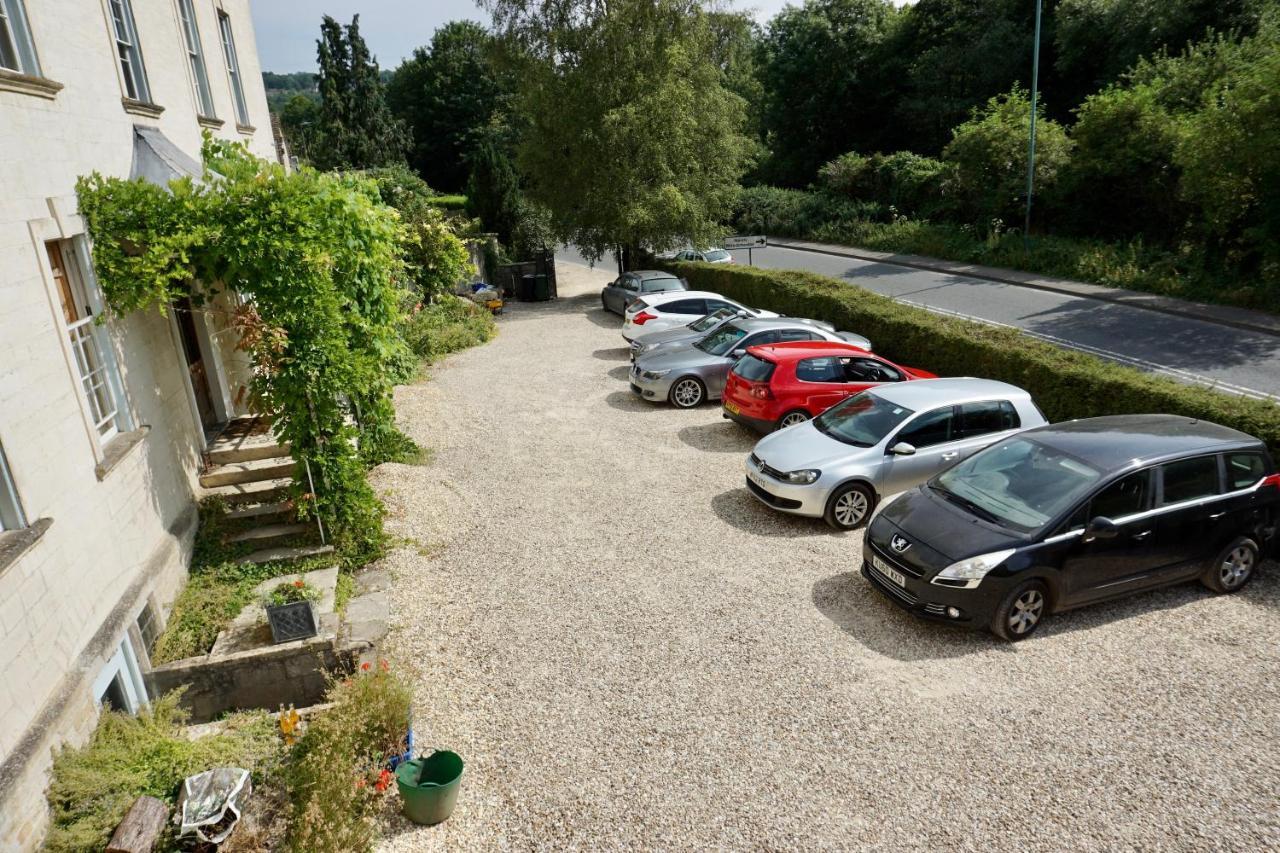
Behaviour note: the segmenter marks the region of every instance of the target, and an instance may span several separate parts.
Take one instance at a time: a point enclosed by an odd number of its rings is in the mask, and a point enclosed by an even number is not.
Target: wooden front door
[[[202,426],[207,428],[217,424],[217,416],[214,408],[210,384],[197,333],[191,301],[185,297],[176,301],[173,306],[198,412]]]

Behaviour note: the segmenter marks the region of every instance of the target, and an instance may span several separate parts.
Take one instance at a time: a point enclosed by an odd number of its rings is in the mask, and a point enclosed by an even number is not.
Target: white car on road
[[[632,302],[625,308],[622,335],[630,343],[640,336],[689,324],[709,314],[725,308],[755,316],[762,314],[718,293],[704,291],[670,291],[658,293],[645,294]]]

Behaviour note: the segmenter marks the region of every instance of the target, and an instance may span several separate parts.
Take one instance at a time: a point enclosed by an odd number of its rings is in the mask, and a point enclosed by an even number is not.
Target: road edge
[[[789,238],[769,236],[769,246],[849,258],[989,281],[1111,303],[1273,336],[1280,336],[1280,317],[1246,309],[1192,302],[1159,295],[1068,280],[1045,277],[1013,270],[954,262],[922,256],[881,252]]]

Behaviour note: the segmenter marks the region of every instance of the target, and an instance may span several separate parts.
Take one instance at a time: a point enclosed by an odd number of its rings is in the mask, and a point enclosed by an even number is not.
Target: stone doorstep
[[[338,617],[334,611],[338,570],[337,566],[301,574],[295,573],[278,576],[262,582],[253,590],[253,598],[218,636],[207,657],[208,661],[260,650],[264,645],[275,648],[296,648],[319,639],[332,642],[336,635]],[[301,578],[321,590],[321,597],[314,605],[320,624],[321,633],[315,637],[274,646],[270,640],[270,631],[265,611],[258,599],[277,584],[292,582]]]

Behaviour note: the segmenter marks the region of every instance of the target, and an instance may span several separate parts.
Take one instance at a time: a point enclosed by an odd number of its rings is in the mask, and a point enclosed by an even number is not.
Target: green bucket
[[[403,802],[403,814],[416,824],[433,825],[448,819],[455,808],[464,766],[463,760],[456,753],[449,751],[436,751],[430,755],[401,763],[396,768],[397,785]]]

